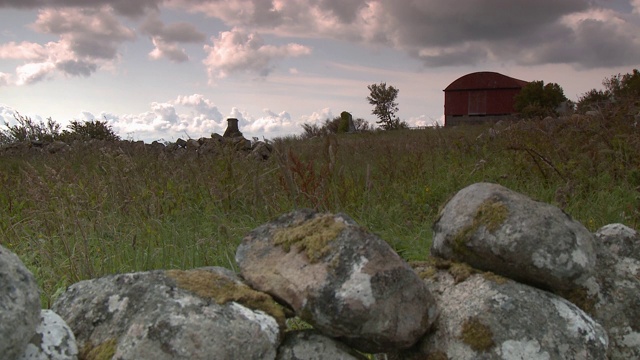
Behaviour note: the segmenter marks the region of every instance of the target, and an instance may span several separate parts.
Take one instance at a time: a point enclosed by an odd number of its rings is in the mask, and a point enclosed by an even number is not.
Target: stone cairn
[[[478,183],[461,190],[447,203],[433,227],[434,236],[429,260],[408,264],[381,239],[344,214],[319,213],[308,209],[295,210],[255,229],[245,236],[235,254],[240,273],[217,267],[182,270],[162,270],[112,275],[73,284],[55,300],[51,310],[40,310],[37,281],[14,254],[0,246],[0,276],[5,284],[0,291],[0,353],[4,359],[366,359],[363,352],[377,359],[640,359],[640,234],[623,224],[606,225],[593,234],[557,207],[534,200],[496,184]]]

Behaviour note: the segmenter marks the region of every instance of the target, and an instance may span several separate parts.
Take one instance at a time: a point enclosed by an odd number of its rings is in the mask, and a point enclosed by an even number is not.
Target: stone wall
[[[251,231],[243,239],[235,254],[240,273],[217,267],[186,270],[164,270],[112,275],[73,284],[54,303],[51,310],[40,310],[36,281],[16,256],[0,246],[0,276],[7,285],[0,289],[0,354],[9,359],[365,359],[364,352],[381,359],[640,359],[640,237],[636,231],[621,224],[606,225],[594,234],[558,208],[531,199],[496,184],[480,183],[461,189],[444,207],[435,225],[430,259],[407,264],[385,241],[361,226],[345,214],[327,214],[305,209],[293,211]]]

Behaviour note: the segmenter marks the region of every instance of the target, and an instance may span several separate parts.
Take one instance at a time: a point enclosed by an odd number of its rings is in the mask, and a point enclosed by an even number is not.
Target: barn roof
[[[519,89],[525,86],[528,82],[510,77],[496,72],[475,72],[463,76],[452,82],[444,91],[478,90],[481,89]]]

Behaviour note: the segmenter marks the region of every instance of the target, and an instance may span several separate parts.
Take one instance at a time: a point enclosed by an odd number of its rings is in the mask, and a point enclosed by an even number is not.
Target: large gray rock
[[[425,276],[425,281],[436,297],[440,314],[434,326],[435,331],[428,333],[418,345],[396,358],[409,359],[551,359],[606,359],[608,340],[605,330],[587,314],[572,303],[554,294],[510,280],[492,273],[484,273],[468,268],[463,271],[464,265],[452,263],[447,269],[439,263],[439,268],[415,269]],[[465,277],[460,275],[466,271]]]
[[[18,360],[74,360],[78,359],[78,350],[75,338],[71,329],[64,321],[61,317],[51,310],[45,309],[41,311],[40,322],[24,353]]]
[[[298,210],[257,228],[244,238],[236,253],[236,260],[246,281],[254,288],[268,293],[290,305],[297,315],[326,335],[337,338],[351,346],[365,352],[383,352],[393,348],[406,348],[412,345],[429,329],[436,316],[434,300],[423,283],[407,263],[382,240],[358,225],[345,214],[323,214],[308,210]]]
[[[366,357],[342,343],[325,336],[314,330],[288,331],[278,351],[277,360],[321,360],[325,359],[338,360],[366,360]]]
[[[3,359],[12,360],[23,354],[40,321],[40,295],[37,283],[33,275],[15,254],[0,245],[0,353]]]
[[[596,231],[595,235],[598,241],[598,245],[607,247],[614,255],[622,257],[629,257],[640,261],[640,234],[635,230],[623,224],[616,223],[606,225]]]
[[[431,249],[433,255],[457,261],[465,262],[475,268],[493,272],[527,284],[561,293],[571,292],[580,287],[579,280],[593,275],[595,262],[594,237],[585,227],[558,208],[548,204],[536,201],[497,184],[485,183],[477,183],[460,190],[445,206],[434,226],[434,237]]]
[[[279,324],[275,317],[284,322],[282,310],[268,295],[254,291],[244,284],[230,271],[220,268],[203,268],[186,271],[178,270],[156,271],[116,275],[76,283],[57,299],[52,308],[73,328],[80,351],[80,358],[151,359],[211,359],[214,353],[216,359],[274,359],[281,335]]]
[[[571,300],[589,312],[593,318],[601,324],[608,333],[610,342],[609,353],[611,359],[640,359],[640,260],[628,257],[621,257],[610,251],[610,247],[604,246],[597,246],[597,253],[596,274],[584,282],[586,291],[576,293]]]

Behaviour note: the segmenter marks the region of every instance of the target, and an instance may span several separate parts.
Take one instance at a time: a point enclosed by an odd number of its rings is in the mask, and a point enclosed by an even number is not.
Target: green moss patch
[[[335,219],[333,215],[325,214],[301,223],[302,224],[278,230],[274,236],[274,244],[282,246],[286,252],[290,251],[292,245],[296,245],[300,250],[304,252],[312,263],[316,262],[328,254],[331,242],[335,239],[346,226],[345,224]]]
[[[177,286],[181,288],[189,291],[203,298],[212,299],[218,304],[222,305],[228,302],[233,301],[255,310],[261,310],[275,318],[283,328],[285,324],[285,316],[283,307],[273,300],[271,296],[265,293],[257,291],[244,284],[235,281],[225,276],[210,271],[199,269],[186,271],[180,270],[166,270],[167,276],[175,281]]]
[[[462,229],[456,234],[452,245],[455,252],[461,254],[470,255],[466,245],[471,237],[480,227],[484,227],[491,233],[493,233],[499,229],[509,216],[508,207],[503,203],[494,197],[492,197],[482,202],[476,211],[473,219],[472,224]]]
[[[466,320],[462,325],[461,334],[461,338],[463,342],[471,347],[475,351],[479,351],[483,352],[488,350],[495,345],[492,332],[490,328],[475,317],[473,317]]]
[[[79,359],[86,360],[110,360],[114,355],[116,351],[117,347],[117,339],[110,339],[94,347],[90,342],[85,343],[85,344],[80,350],[79,355]]]
[[[484,274],[483,272],[483,277],[487,280],[491,281],[499,285],[503,285],[509,281],[510,280],[500,275],[496,274],[492,272],[485,272]]]

